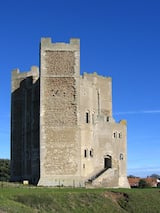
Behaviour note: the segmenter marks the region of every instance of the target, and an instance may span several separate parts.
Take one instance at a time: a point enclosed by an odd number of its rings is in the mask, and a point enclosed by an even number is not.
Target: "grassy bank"
[[[22,187],[18,185],[16,187],[10,186],[1,185],[0,192],[0,212],[10,212],[17,213],[21,212],[26,213],[24,212],[38,213],[42,212],[75,213],[90,213],[88,212],[97,213],[122,213],[126,212],[139,213],[156,213],[160,212],[160,189],[96,189],[90,189],[54,188],[25,187]]]

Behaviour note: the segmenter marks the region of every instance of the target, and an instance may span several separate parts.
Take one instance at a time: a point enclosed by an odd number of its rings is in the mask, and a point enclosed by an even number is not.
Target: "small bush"
[[[143,179],[140,179],[138,186],[139,184],[139,188],[150,188],[152,186]]]
[[[10,160],[6,159],[0,159],[0,181],[9,181],[10,179]]]

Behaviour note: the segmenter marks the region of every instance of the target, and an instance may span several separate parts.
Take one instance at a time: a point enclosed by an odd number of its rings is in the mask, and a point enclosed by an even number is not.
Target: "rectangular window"
[[[123,154],[121,152],[120,154],[120,160],[123,160],[124,158]]]
[[[89,123],[89,114],[90,113],[86,112],[86,123]]]
[[[119,138],[122,138],[122,133],[119,133]]]
[[[91,149],[90,152],[90,157],[93,157],[93,149]]]
[[[84,156],[86,159],[87,155],[87,150],[85,148],[84,152]]]
[[[92,115],[92,124],[94,124],[94,112]]]

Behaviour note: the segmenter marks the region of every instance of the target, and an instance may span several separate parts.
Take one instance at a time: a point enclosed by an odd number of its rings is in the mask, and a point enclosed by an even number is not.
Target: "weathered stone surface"
[[[75,79],[71,77],[67,78],[68,77],[61,78],[63,77],[56,77],[52,78],[45,78],[44,81],[45,88],[44,86],[45,101],[43,105],[45,109],[44,114],[44,119],[45,125],[50,126],[72,126],[77,124],[77,109],[75,97],[76,97]]]
[[[46,52],[45,58],[46,66],[46,74],[57,75],[63,75],[72,76],[74,73],[75,72],[74,68],[74,64],[75,60],[74,57],[74,52],[72,51],[53,51],[49,50],[47,51]]]
[[[31,71],[21,73],[17,70],[12,71],[12,124],[11,149],[12,173],[12,180],[28,180],[33,183],[44,186],[69,186],[78,187],[82,186],[91,187],[129,187],[126,175],[127,149],[126,136],[127,123],[123,120],[118,123],[112,118],[112,78],[100,76],[96,73],[90,74],[85,73],[80,77],[80,44],[79,39],[71,39],[69,43],[52,43],[50,38],[44,38],[41,40],[40,57],[40,76],[36,67],[32,67]]]
[[[20,73],[19,70],[14,70],[12,73],[12,88],[11,111],[11,181],[22,181],[27,179],[31,182],[37,183],[39,176],[39,72],[38,67],[31,67],[31,71],[27,72]]]

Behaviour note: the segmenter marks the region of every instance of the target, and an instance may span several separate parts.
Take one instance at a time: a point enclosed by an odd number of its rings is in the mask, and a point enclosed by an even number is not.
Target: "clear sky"
[[[1,76],[0,81],[0,98],[1,102],[0,113],[0,158],[10,158],[10,107],[11,73],[12,69],[17,68],[23,71],[28,71],[32,65],[39,65],[39,45],[41,37],[51,37],[53,42],[69,42],[70,38],[81,38],[81,74],[85,71],[90,72],[96,71],[98,74],[112,77],[113,85],[113,115],[116,120],[126,119],[128,123],[128,174],[143,176],[155,173],[160,174],[160,112],[160,0],[54,0],[6,0],[1,2],[0,9],[0,72]]]

